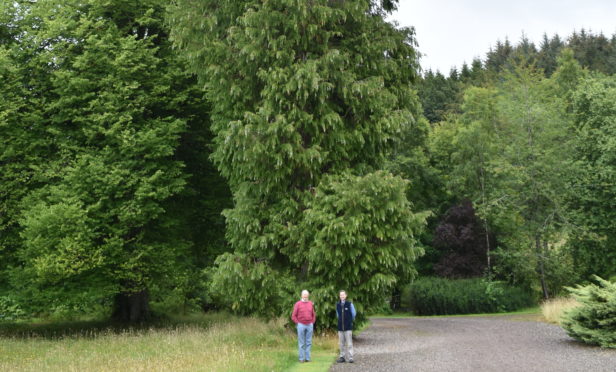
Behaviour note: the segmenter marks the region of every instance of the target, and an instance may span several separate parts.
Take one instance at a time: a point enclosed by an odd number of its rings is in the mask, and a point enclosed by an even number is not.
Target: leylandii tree
[[[177,0],[171,10],[172,37],[204,85],[212,105],[213,131],[216,137],[213,158],[223,175],[228,178],[234,198],[234,208],[226,211],[227,237],[234,249],[233,253],[220,256],[212,273],[212,288],[238,312],[277,315],[283,313],[303,287],[313,290],[317,300],[334,300],[336,288],[347,287],[354,298],[372,305],[385,297],[400,275],[410,277],[412,261],[417,254],[414,232],[422,226],[422,218],[412,213],[404,195],[405,184],[399,179],[383,173],[372,173],[381,167],[388,152],[406,125],[414,125],[418,109],[417,99],[412,87],[418,67],[412,29],[397,29],[382,18],[392,5],[373,1],[291,0],[222,2],[209,0]],[[361,187],[371,187],[362,198]],[[326,307],[320,306],[319,312],[325,315]]]

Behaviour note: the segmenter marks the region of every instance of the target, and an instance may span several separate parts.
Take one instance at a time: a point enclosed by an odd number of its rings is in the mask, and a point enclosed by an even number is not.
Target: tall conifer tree
[[[414,273],[412,262],[419,251],[414,236],[423,224],[423,216],[412,213],[404,192],[404,181],[378,171],[404,127],[415,124],[419,103],[412,88],[418,67],[412,30],[395,28],[384,21],[383,16],[396,4],[370,1],[284,0],[223,2],[178,0],[172,14],[173,37],[206,87],[213,111],[213,130],[216,136],[213,158],[224,176],[228,178],[234,197],[234,208],[226,211],[228,239],[235,253],[221,256],[212,275],[213,287],[237,311],[276,315],[285,312],[302,286],[311,289],[316,298],[332,300],[338,288],[345,287],[356,291],[356,297],[365,307],[379,304],[400,277],[409,279]]]

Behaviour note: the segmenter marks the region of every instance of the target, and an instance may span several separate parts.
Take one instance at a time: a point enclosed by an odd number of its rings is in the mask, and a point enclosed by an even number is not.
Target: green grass
[[[285,372],[324,372],[328,371],[330,367],[335,360],[338,344],[338,338],[336,333],[330,332],[332,333],[322,333],[313,337],[313,343],[311,351],[311,362],[307,363],[299,363],[297,356],[297,342],[295,339],[294,362]]]
[[[297,358],[297,342],[294,330],[285,328],[283,320],[267,322],[255,318],[237,317],[226,314],[215,313],[211,314],[198,314],[159,321],[140,326],[127,328],[121,325],[107,322],[74,322],[0,323],[0,371],[114,371],[244,371],[257,372],[264,371],[313,372],[327,371],[335,360],[337,352],[337,335],[333,333],[314,335],[311,363],[298,363]],[[459,317],[517,315],[541,315],[537,307],[509,313],[458,315],[448,315]],[[376,317],[402,318],[416,316],[408,313],[397,313],[390,315],[372,315]],[[366,329],[370,323],[366,323],[362,328]]]
[[[288,372],[324,372],[328,371],[330,367],[335,360],[335,353],[331,351],[327,350],[313,350],[311,357],[312,361],[309,363],[301,363],[297,362],[285,371]]]
[[[314,363],[300,365],[297,361],[297,343],[295,333],[285,328],[283,320],[268,322],[253,318],[237,317],[224,314],[201,314],[157,322],[139,327],[124,328],[117,324],[102,322],[46,323],[30,324],[20,323],[0,324],[0,371],[220,371],[326,371],[335,358],[336,342],[332,335],[322,335],[314,337],[313,346]]]

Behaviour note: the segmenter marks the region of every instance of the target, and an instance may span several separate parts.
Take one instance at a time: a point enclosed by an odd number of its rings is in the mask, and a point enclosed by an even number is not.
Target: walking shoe
[[[355,360],[351,359],[347,362],[352,363],[354,363],[354,361]]]
[[[344,363],[345,361],[345,359],[341,357],[337,359],[337,363]]]
[[[300,363],[304,363],[304,360],[299,360]]]

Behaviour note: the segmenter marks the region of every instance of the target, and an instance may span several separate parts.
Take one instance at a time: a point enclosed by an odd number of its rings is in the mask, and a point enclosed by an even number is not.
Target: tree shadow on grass
[[[0,322],[0,337],[5,338],[32,339],[30,338],[51,339],[74,338],[95,338],[104,334],[136,334],[145,333],[154,330],[173,330],[191,327],[207,328],[213,324],[227,320],[229,316],[225,314],[194,314],[185,316],[172,317],[166,316],[159,316],[147,322],[137,323],[126,323],[109,320],[65,321],[11,322]]]

